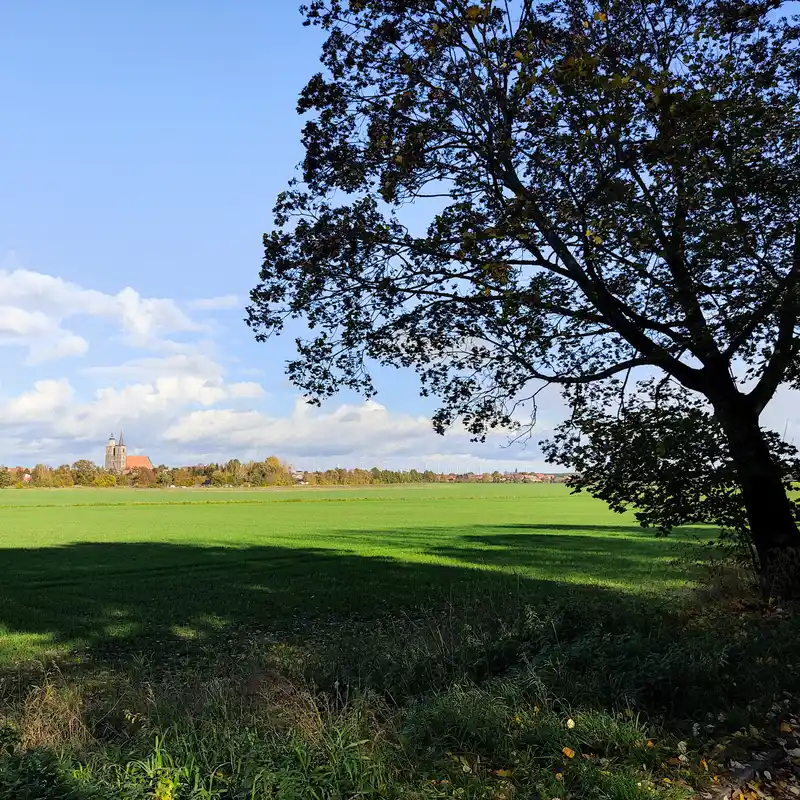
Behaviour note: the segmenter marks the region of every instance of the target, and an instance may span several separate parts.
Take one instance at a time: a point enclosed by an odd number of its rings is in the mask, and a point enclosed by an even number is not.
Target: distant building
[[[137,456],[126,456],[126,471],[142,468],[153,470],[153,466],[148,456],[144,455]]]
[[[121,474],[126,470],[127,464],[127,449],[124,443],[123,434],[121,430],[119,442],[116,442],[114,434],[112,433],[106,446],[105,457],[105,469],[110,472]]]
[[[148,456],[128,456],[126,447],[122,431],[121,431],[118,443],[112,433],[106,446],[105,455],[105,469],[110,472],[120,474],[139,468],[153,469],[153,466]]]

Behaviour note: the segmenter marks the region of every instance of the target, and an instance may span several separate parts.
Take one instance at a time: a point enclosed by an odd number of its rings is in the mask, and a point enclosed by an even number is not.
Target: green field
[[[640,529],[631,515],[614,515],[601,503],[557,485],[458,485],[332,489],[216,490],[6,490],[0,498],[0,800],[537,800],[541,798],[615,800],[687,800],[725,778],[729,763],[743,761],[775,734],[777,721],[800,719],[800,628],[798,616],[747,605],[748,584],[723,584],[741,573],[731,564],[709,568],[707,542],[715,531],[697,527],[664,539]]]
[[[685,574],[671,566],[675,543],[642,531],[631,517],[612,514],[604,505],[586,496],[571,497],[561,485],[461,485],[325,490],[230,491],[200,490],[99,490],[7,491],[0,494],[2,581],[0,585],[0,661],[36,656],[47,650],[143,637],[163,640],[208,636],[229,628],[280,628],[306,620],[405,612],[440,601],[467,584],[473,593],[482,586],[516,583],[525,596],[551,591],[549,583],[586,585],[628,592],[659,592],[687,584]]]

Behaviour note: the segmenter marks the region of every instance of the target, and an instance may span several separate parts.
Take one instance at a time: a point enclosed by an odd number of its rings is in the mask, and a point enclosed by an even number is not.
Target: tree
[[[657,382],[642,382],[615,410],[611,404],[621,396],[620,387],[612,383],[585,390],[574,398],[572,416],[557,428],[555,435],[543,445],[549,461],[563,463],[576,471],[568,481],[575,491],[587,490],[607,502],[613,510],[621,512],[631,507],[640,523],[666,534],[678,525],[712,522],[723,527],[722,544],[757,565],[758,559],[749,535],[747,515],[727,441],[718,422],[698,398],[664,380]],[[785,492],[789,492],[800,469],[798,450],[773,432],[765,432],[768,448],[783,477]],[[796,515],[800,509],[796,500],[792,501]],[[785,589],[775,585],[767,587],[772,591]]]
[[[90,460],[83,459],[75,462],[72,466],[72,472],[75,485],[84,486],[92,485],[95,477],[98,473],[98,467]]]
[[[60,466],[54,471],[53,476],[54,486],[61,487],[68,487],[74,485],[74,477],[70,466],[65,464]]]
[[[7,488],[13,485],[13,479],[11,474],[8,469],[4,466],[0,465],[0,488]]]
[[[38,487],[51,487],[54,485],[53,470],[45,464],[37,464],[32,471],[31,475],[33,484]]]
[[[798,24],[779,12],[780,0],[531,0],[468,2],[461,0],[314,0],[305,8],[306,22],[327,32],[320,72],[302,90],[298,109],[312,115],[304,127],[302,177],[276,200],[276,228],[264,237],[265,256],[259,284],[252,290],[248,321],[259,341],[281,331],[288,318],[301,318],[310,328],[287,374],[315,403],[344,387],[372,395],[371,362],[416,367],[425,392],[442,402],[433,422],[440,432],[459,417],[478,439],[494,426],[514,424],[516,404],[543,385],[584,386],[638,370],[665,376],[704,400],[724,437],[765,579],[799,551],[800,532],[759,416],[780,385],[800,386],[800,133]],[[402,207],[414,202],[416,218],[431,206],[427,229],[405,225]]]

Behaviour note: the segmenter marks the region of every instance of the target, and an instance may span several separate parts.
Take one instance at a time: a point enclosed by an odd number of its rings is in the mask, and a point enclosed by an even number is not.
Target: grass
[[[435,486],[257,491],[23,490],[0,491],[0,754],[0,798],[161,798],[397,798],[685,797],[712,779],[704,766],[719,738],[783,709],[800,686],[798,630],[794,615],[731,614],[712,601],[698,602],[700,542],[711,537],[711,530],[684,531],[674,540],[658,539],[588,497],[570,496],[564,486]]]
[[[546,582],[601,586],[629,592],[654,592],[685,585],[685,575],[668,565],[674,555],[672,543],[643,533],[631,520],[620,518],[587,497],[570,498],[563,486],[485,486],[459,485],[335,491],[224,492],[150,491],[8,491],[0,495],[0,548],[6,577],[0,586],[0,662],[30,658],[48,652],[144,637],[160,639],[213,634],[223,627],[281,627],[297,619],[407,612],[443,600],[476,580],[506,585],[511,574],[526,586]]]

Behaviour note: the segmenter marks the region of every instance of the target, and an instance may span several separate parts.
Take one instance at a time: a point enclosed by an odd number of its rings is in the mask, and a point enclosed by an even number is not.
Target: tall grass
[[[161,800],[267,798],[494,798],[684,798],[713,780],[713,766],[706,772],[712,740],[761,719],[775,702],[800,691],[797,663],[799,626],[794,616],[732,615],[724,608],[633,597],[621,604],[561,596],[545,609],[526,606],[515,593],[487,597],[482,605],[453,603],[446,614],[353,629],[347,636],[298,638],[294,643],[257,641],[199,644],[177,661],[142,655],[112,666],[98,662],[63,671],[42,667],[35,673],[4,676],[4,758],[0,760],[0,798],[157,798]],[[19,793],[30,784],[40,795]]]

